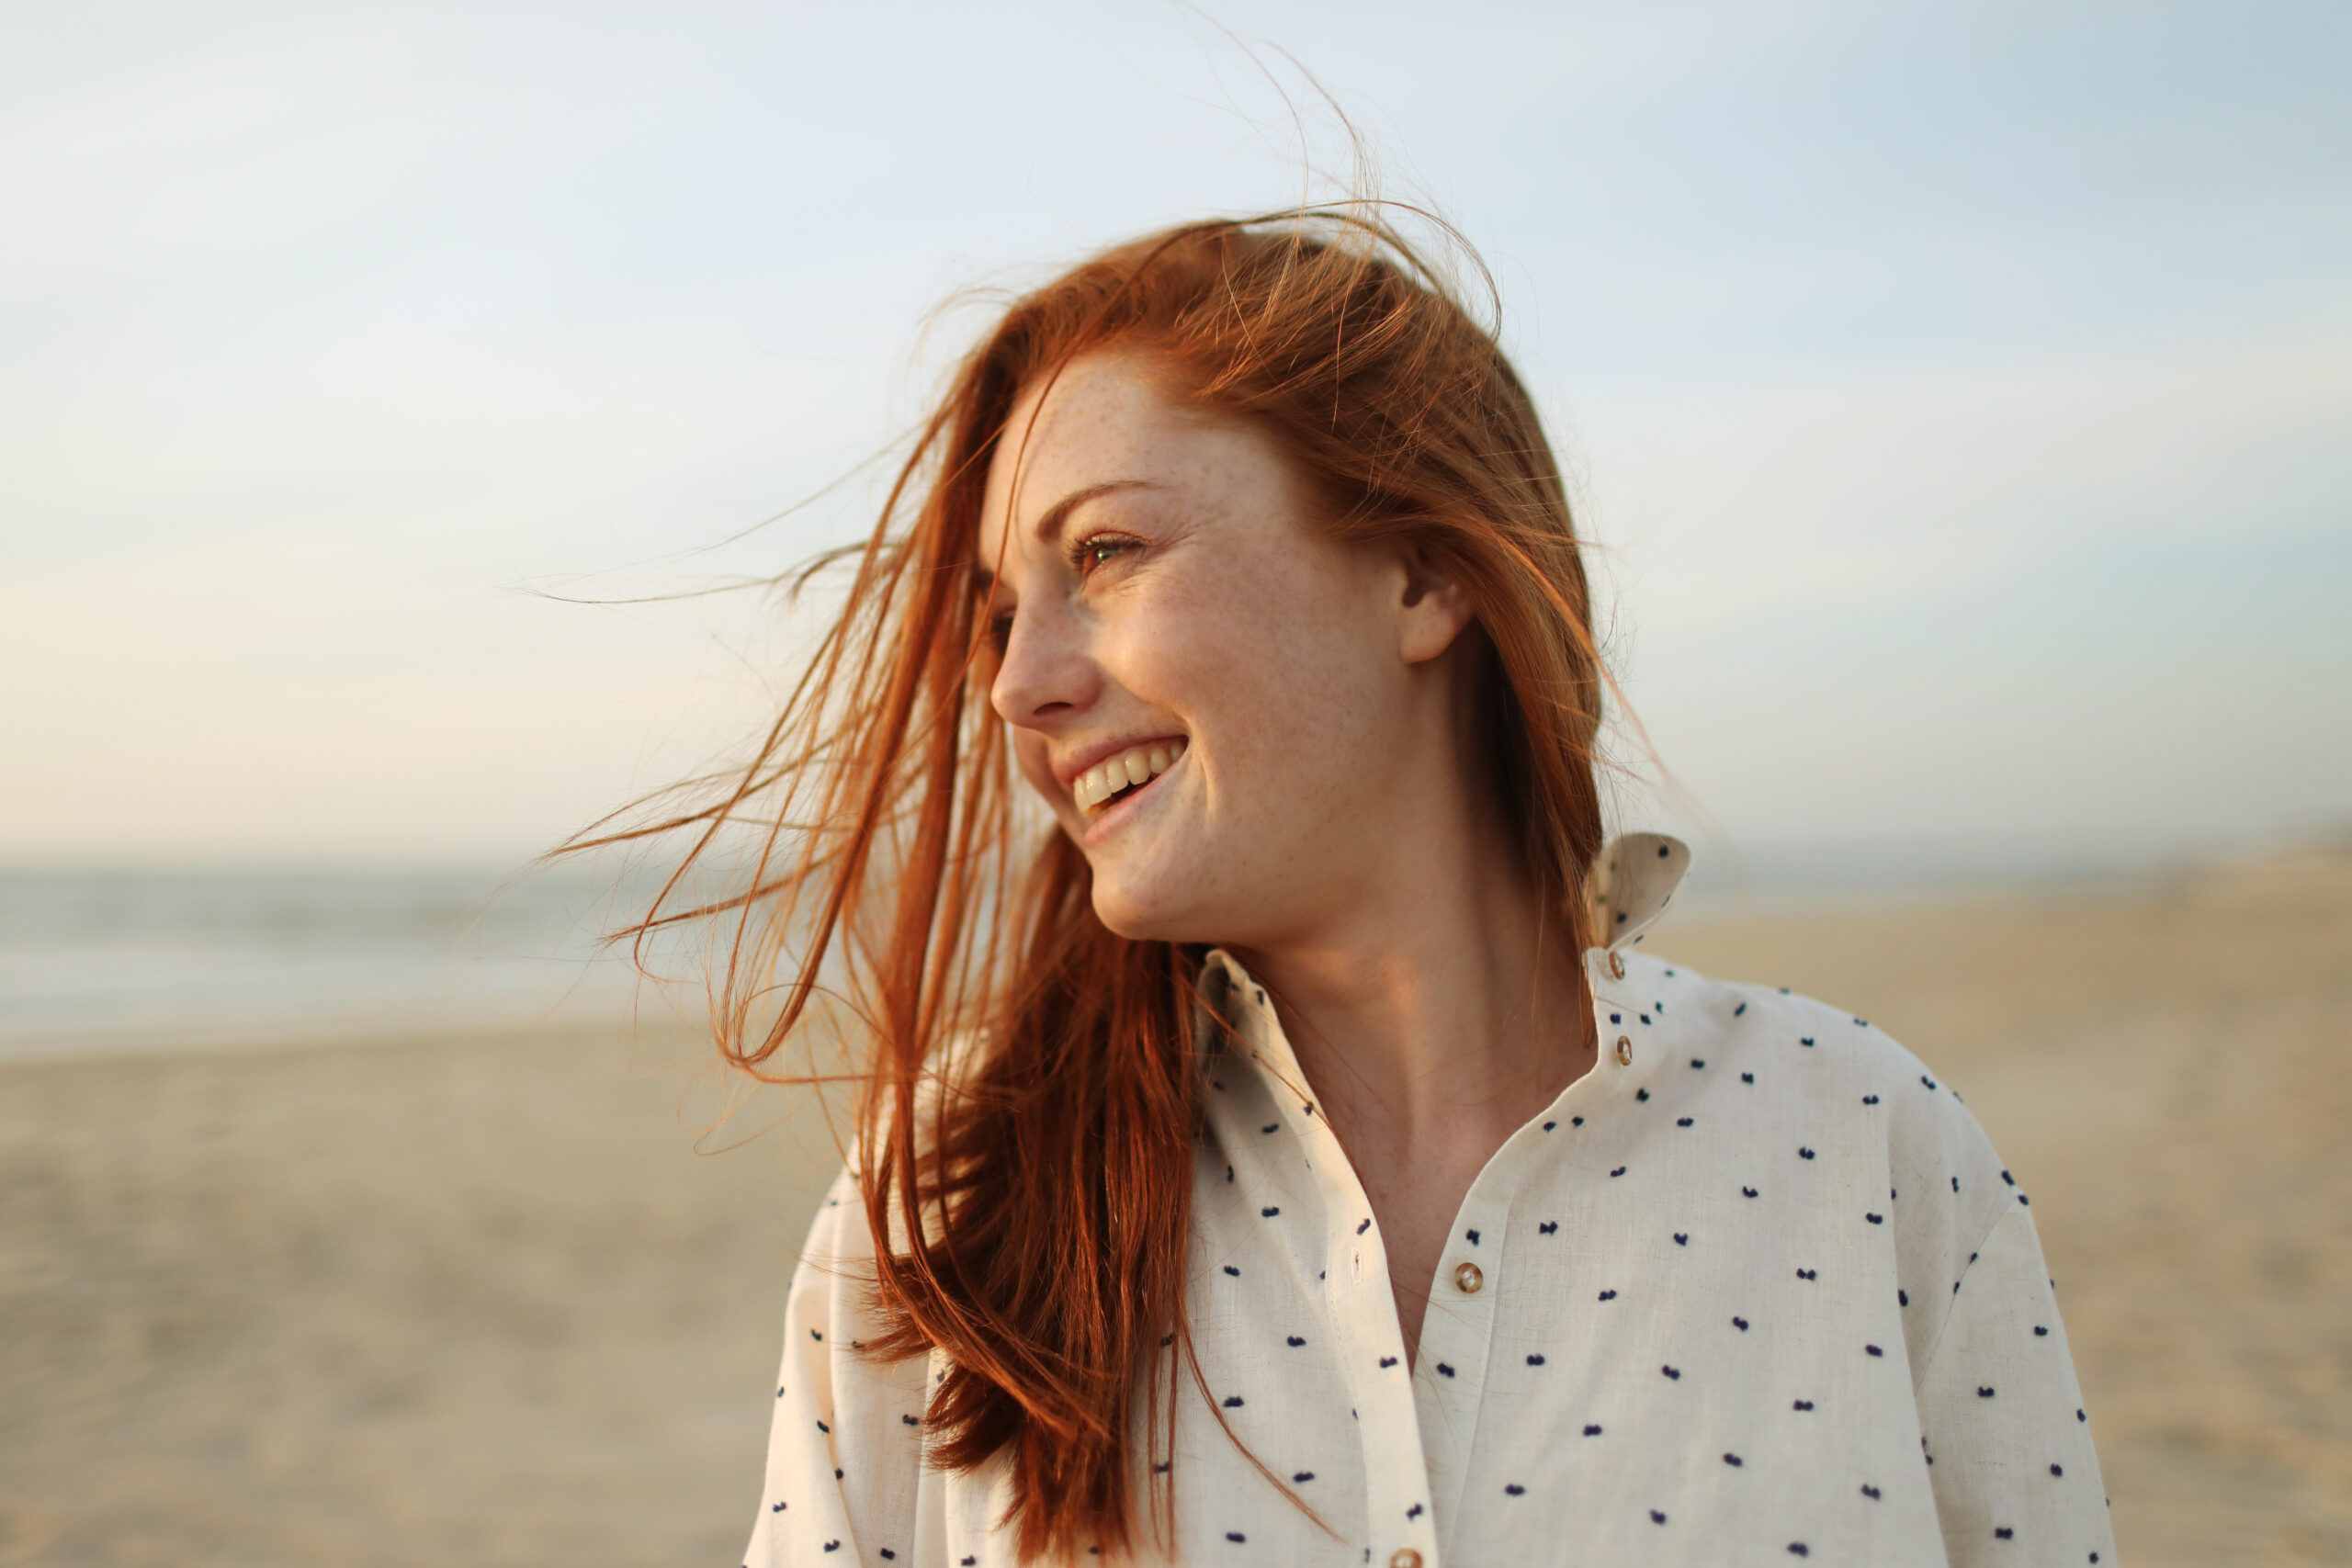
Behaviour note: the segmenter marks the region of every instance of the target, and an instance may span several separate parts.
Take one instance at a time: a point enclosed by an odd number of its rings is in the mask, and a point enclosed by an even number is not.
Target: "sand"
[[[820,1131],[804,1143],[792,1128],[722,1156],[698,1156],[685,1125],[707,1101],[661,1071],[673,1043],[552,1038],[17,1066],[0,1075],[0,1563],[60,1564],[635,1564],[738,1562],[754,1507],[786,1281],[831,1152]]]
[[[561,1034],[0,1067],[0,1563],[230,1565],[734,1563],[755,1507],[785,1283],[832,1148],[809,1115],[729,1153],[698,1154],[689,1127],[712,1103],[672,1068],[695,1055],[690,1042]],[[2133,892],[1844,910],[1784,908],[1668,924],[1647,946],[1709,973],[1782,984],[1833,999],[1889,1029],[1963,1093],[2032,1195],[2094,1421],[2125,1563],[2352,1563],[2352,859],[2314,855],[2207,874]],[[759,1101],[731,1126],[745,1134],[785,1108]]]

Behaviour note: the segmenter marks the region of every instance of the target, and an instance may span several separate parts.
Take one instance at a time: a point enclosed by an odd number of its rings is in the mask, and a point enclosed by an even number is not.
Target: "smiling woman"
[[[1188,225],[1106,251],[1016,302],[956,372],[863,553],[842,614],[760,755],[718,801],[646,830],[765,825],[748,886],[702,906],[656,905],[640,930],[707,916],[733,922],[718,1029],[728,1059],[772,1080],[837,944],[864,1059],[854,1145],[792,1284],[766,1481],[748,1561],[1318,1562],[1826,1561],[2085,1562],[2111,1559],[2097,1466],[2028,1210],[1965,1109],[1903,1049],[1860,1020],[1781,991],[1714,982],[1634,953],[1689,861],[1674,840],[1635,833],[1604,847],[1595,750],[1605,688],[1566,493],[1532,405],[1488,331],[1385,224],[1352,209]]]

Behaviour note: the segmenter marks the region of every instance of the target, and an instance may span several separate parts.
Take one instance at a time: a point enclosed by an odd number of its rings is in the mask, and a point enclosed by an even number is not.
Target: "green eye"
[[[1132,542],[1104,535],[1095,535],[1078,540],[1069,547],[1069,557],[1074,569],[1083,572],[1100,565],[1107,558],[1131,547]]]

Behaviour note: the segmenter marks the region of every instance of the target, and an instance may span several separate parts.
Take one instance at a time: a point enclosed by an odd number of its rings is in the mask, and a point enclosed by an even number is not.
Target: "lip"
[[[1053,773],[1066,793],[1073,792],[1076,782],[1087,770],[1106,760],[1138,746],[1146,746],[1157,742],[1182,742],[1189,750],[1189,737],[1178,732],[1159,732],[1102,741],[1080,749],[1057,761],[1053,765]]]
[[[1188,743],[1184,750],[1163,771],[1132,792],[1118,798],[1086,823],[1081,839],[1082,846],[1090,850],[1097,846],[1156,795],[1162,783],[1179,772],[1190,758],[1193,750]]]

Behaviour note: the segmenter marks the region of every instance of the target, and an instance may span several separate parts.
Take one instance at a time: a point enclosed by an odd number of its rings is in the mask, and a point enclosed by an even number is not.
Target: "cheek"
[[[1375,661],[1363,644],[1361,621],[1349,604],[1295,591],[1272,573],[1170,602],[1163,614],[1140,618],[1123,641],[1122,659],[1136,695],[1184,719],[1201,739],[1216,792],[1252,802],[1250,815],[1313,799],[1363,767],[1381,695],[1369,685]]]

